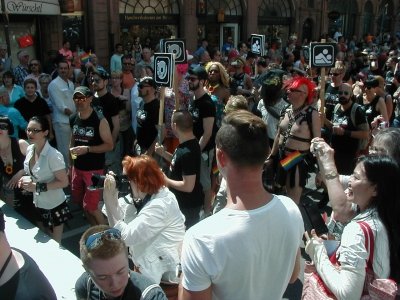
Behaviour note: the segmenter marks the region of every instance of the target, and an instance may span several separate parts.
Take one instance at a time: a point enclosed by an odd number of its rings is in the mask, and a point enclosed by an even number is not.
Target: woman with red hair
[[[285,86],[287,94],[288,101],[291,105],[287,108],[278,125],[278,129],[270,155],[268,159],[273,159],[278,162],[277,167],[276,182],[282,186],[286,186],[287,195],[299,204],[302,192],[305,185],[309,168],[309,163],[311,139],[315,137],[320,137],[321,133],[321,127],[319,115],[316,109],[312,106],[313,102],[315,85],[312,81],[304,77],[294,77],[286,82]]]
[[[179,249],[185,233],[184,217],[180,211],[175,195],[165,186],[165,178],[160,168],[154,159],[146,155],[135,157],[126,156],[123,160],[123,173],[128,181],[131,189],[130,195],[119,198],[115,177],[111,172],[107,175],[104,184],[104,200],[109,224],[121,231],[122,237],[129,248],[130,254],[136,270],[158,283],[162,282],[177,283],[176,268],[179,263]]]

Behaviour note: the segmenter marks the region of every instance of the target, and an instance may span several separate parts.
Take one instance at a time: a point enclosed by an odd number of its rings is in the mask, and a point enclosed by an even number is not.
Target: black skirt
[[[44,227],[51,228],[58,226],[66,222],[73,217],[72,216],[72,215],[66,201],[65,201],[58,206],[52,209],[48,210],[47,209],[37,208],[38,217],[38,221],[42,222],[44,226]]]

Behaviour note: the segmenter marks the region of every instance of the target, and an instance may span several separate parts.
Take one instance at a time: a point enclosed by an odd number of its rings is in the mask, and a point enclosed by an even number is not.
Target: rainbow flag
[[[214,165],[213,165],[212,169],[212,173],[213,175],[217,175],[219,172],[219,170],[217,164],[216,164]]]
[[[296,151],[292,152],[279,162],[285,171],[287,171],[297,164],[303,159],[306,154],[307,153],[300,153],[299,151]]]

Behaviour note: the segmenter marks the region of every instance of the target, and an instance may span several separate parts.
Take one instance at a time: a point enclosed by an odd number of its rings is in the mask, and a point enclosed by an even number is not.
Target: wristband
[[[351,131],[349,130],[344,130],[344,136],[351,137]]]
[[[326,180],[331,180],[336,178],[340,175],[336,172],[338,171],[330,171],[330,172],[325,174],[325,176],[324,176]]]
[[[40,194],[42,192],[46,192],[47,190],[47,183],[36,183],[36,192]]]

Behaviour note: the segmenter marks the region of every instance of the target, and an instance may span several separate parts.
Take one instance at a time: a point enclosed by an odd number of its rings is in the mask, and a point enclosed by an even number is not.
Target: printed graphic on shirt
[[[95,133],[94,127],[89,126],[87,127],[81,127],[77,125],[74,125],[72,130],[74,138],[75,141],[84,142],[86,143],[94,137]]]

